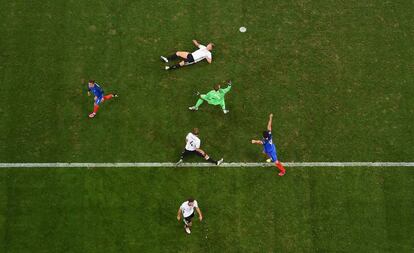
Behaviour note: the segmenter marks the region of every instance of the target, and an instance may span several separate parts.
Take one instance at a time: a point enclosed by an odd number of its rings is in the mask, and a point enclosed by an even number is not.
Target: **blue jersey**
[[[96,83],[94,83],[94,86],[92,88],[88,86],[89,91],[93,93],[97,98],[102,98],[104,94],[104,92],[102,88]]]
[[[276,148],[274,144],[273,144],[271,131],[268,131],[269,135],[269,137],[267,138],[263,138],[262,140],[263,144],[264,152],[268,154],[275,152],[276,152]]]

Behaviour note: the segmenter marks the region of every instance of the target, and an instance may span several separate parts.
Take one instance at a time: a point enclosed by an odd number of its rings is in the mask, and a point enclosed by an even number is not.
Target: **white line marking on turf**
[[[0,163],[0,168],[94,168],[117,167],[216,167],[216,165],[209,163],[183,163],[177,166],[175,163],[147,162],[149,163],[141,162],[135,163]],[[282,164],[287,167],[414,167],[414,162],[287,162]],[[218,167],[270,167],[275,165],[272,163],[252,163],[234,162],[232,163],[223,163]]]

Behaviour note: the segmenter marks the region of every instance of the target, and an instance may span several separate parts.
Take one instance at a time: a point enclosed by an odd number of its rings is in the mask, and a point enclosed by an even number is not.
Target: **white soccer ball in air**
[[[247,31],[247,28],[243,26],[239,28],[239,31],[243,33]]]

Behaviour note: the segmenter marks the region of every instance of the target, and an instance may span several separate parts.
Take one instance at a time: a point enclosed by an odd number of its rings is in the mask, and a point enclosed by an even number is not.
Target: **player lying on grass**
[[[192,53],[191,53],[184,51],[178,51],[175,53],[167,57],[161,56],[161,60],[162,60],[167,63],[170,61],[178,60],[180,59],[182,60],[178,63],[174,65],[165,67],[166,70],[170,70],[177,69],[184,66],[193,64],[201,61],[205,59],[206,59],[208,63],[212,63],[212,56],[211,52],[213,48],[214,44],[210,42],[207,46],[202,45],[195,40],[193,40],[194,45],[200,48]]]
[[[204,158],[206,161],[219,165],[223,162],[223,158],[217,161],[213,160],[206,152],[201,149],[200,150],[201,141],[198,136],[199,134],[199,130],[198,128],[194,128],[192,132],[188,133],[186,137],[186,145],[184,150],[181,155],[180,159],[177,163],[177,165],[181,164],[182,163],[184,158],[190,154],[195,154],[200,156]]]
[[[88,96],[90,96],[92,91],[94,98],[94,107],[93,112],[88,116],[91,118],[95,117],[96,114],[99,108],[99,105],[105,101],[105,100],[109,100],[114,97],[118,97],[118,95],[116,94],[109,94],[105,96],[104,93],[103,89],[101,88],[99,84],[98,84],[93,80],[89,80],[88,85]]]
[[[198,214],[200,222],[201,220],[202,222],[203,217],[200,209],[196,200],[190,197],[187,201],[183,202],[179,209],[178,208],[177,218],[178,222],[183,216],[184,228],[187,234],[191,234],[192,220],[194,216],[194,208],[195,208]]]
[[[214,90],[212,90],[206,94],[201,94],[200,97],[194,106],[189,107],[189,110],[196,111],[198,110],[200,105],[205,101],[212,105],[219,105],[222,109],[224,114],[228,114],[229,110],[226,110],[225,101],[224,96],[225,98],[226,93],[229,92],[232,86],[232,82],[230,80],[227,82],[228,86],[226,88],[222,89],[220,84],[216,84],[214,87]],[[199,94],[198,91],[197,94]]]
[[[273,114],[270,114],[268,123],[267,127],[267,131],[263,131],[263,139],[261,140],[252,140],[251,143],[254,144],[258,144],[263,145],[263,152],[270,158],[266,160],[268,161],[266,162],[274,162],[276,166],[279,170],[280,171],[279,176],[283,176],[286,172],[284,167],[283,167],[282,163],[279,162],[277,157],[276,148],[272,140],[272,136],[271,132],[272,128],[272,122]]]

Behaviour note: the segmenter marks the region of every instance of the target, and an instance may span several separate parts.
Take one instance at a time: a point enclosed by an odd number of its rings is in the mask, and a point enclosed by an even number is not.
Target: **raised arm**
[[[199,44],[197,40],[192,40],[193,44],[197,47],[199,47],[200,43]]]
[[[270,131],[272,130],[272,121],[273,115],[272,112],[269,116],[269,122],[268,120],[267,130]]]
[[[227,83],[228,86],[226,88],[222,89],[223,93],[225,94],[231,90],[232,85],[232,81],[230,80],[228,80]]]
[[[202,221],[203,218],[202,213],[200,209],[201,208],[196,207],[196,210],[199,216],[199,220]]]

